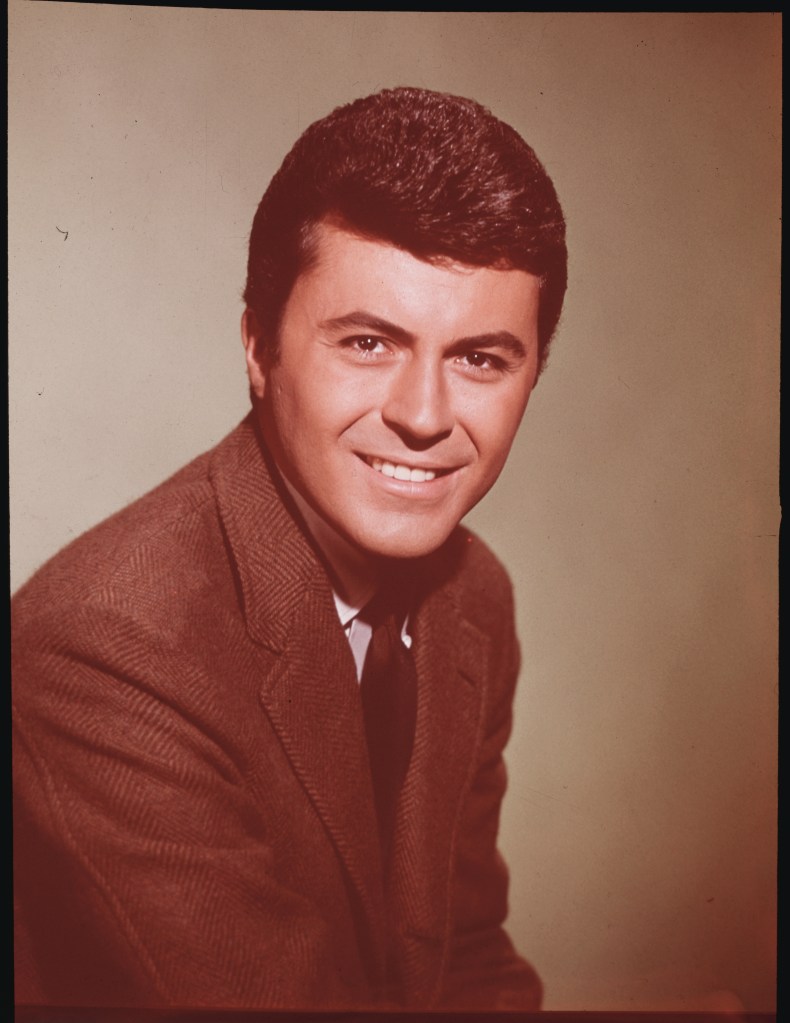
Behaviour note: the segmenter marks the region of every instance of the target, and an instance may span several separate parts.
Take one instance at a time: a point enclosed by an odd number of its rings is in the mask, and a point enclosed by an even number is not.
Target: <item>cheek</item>
[[[350,387],[341,379],[335,379],[326,372],[308,374],[306,370],[300,375],[291,374],[276,381],[273,390],[273,402],[275,414],[284,444],[291,447],[308,445],[314,447],[323,440],[336,439],[346,427],[360,417],[365,399],[364,389]]]
[[[274,411],[281,428],[292,431],[297,431],[310,425],[310,421],[320,407],[321,394],[320,390],[312,387],[313,375],[306,372],[300,374],[297,369],[285,364],[279,371],[273,375],[271,392]]]
[[[492,464],[501,466],[504,462],[517,432],[527,404],[527,399],[521,389],[511,394],[479,397],[467,403],[463,420],[466,430],[483,460]]]

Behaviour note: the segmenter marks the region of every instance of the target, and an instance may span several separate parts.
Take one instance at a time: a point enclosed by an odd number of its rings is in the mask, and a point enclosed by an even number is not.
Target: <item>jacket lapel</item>
[[[471,783],[481,725],[489,641],[483,633],[463,617],[453,599],[452,585],[445,585],[429,594],[415,617],[413,633],[418,680],[418,719],[413,753],[398,812],[394,863],[389,892],[389,902],[397,935],[397,956],[402,994],[410,1004],[430,1004],[434,998],[449,945],[453,853],[461,803]]]
[[[327,830],[359,896],[372,938],[377,975],[384,971],[384,898],[380,855],[367,748],[364,731],[358,683],[350,648],[339,622],[330,592],[306,591],[293,614],[292,625],[277,670],[268,674],[261,685],[261,700],[294,769]]]
[[[368,755],[353,657],[335,609],[328,577],[306,536],[296,524],[288,495],[278,489],[266,464],[253,422],[248,417],[219,450],[212,473],[223,523],[237,568],[249,635],[260,649],[261,678],[260,699],[295,772],[317,811],[358,894],[360,907],[369,927],[368,948],[375,982],[384,973],[384,894]]]

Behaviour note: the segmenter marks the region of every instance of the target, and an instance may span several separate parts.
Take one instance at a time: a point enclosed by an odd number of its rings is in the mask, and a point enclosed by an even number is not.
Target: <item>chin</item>
[[[390,535],[360,536],[353,538],[355,545],[368,553],[378,557],[390,559],[412,559],[424,557],[434,552],[445,543],[454,527],[441,530],[422,530],[415,528],[395,532]]]

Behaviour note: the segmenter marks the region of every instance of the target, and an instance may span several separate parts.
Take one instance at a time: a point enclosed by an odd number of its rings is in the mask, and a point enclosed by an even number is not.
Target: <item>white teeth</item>
[[[369,464],[376,470],[388,477],[404,481],[420,483],[431,481],[436,478],[436,471],[410,467],[402,464],[395,464],[375,457],[368,460]]]

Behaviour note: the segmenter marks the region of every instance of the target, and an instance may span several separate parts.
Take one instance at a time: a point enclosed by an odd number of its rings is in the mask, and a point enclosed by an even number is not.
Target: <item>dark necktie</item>
[[[383,860],[386,870],[389,860],[398,798],[408,767],[413,745],[416,721],[417,681],[413,657],[402,641],[401,630],[406,616],[402,601],[394,601],[389,594],[382,594],[369,603],[360,615],[374,627],[361,676],[361,695]]]

